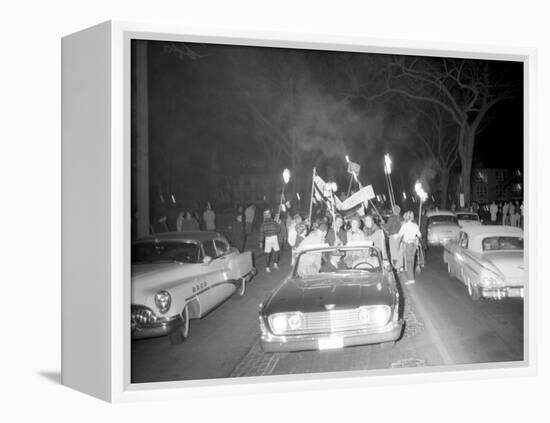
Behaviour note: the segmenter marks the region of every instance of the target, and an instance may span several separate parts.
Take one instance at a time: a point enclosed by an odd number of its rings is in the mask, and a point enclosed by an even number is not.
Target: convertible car
[[[436,210],[426,212],[427,237],[426,235],[428,246],[443,245],[449,241],[457,238],[460,229],[456,215],[452,212],[444,210]]]
[[[244,295],[247,283],[257,271],[253,268],[252,252],[241,253],[229,244],[224,236],[215,232],[195,231],[185,232],[165,233],[137,240],[132,246],[131,289],[131,332],[134,339],[169,335],[172,343],[179,343],[188,337],[190,319],[201,318],[236,292],[240,295]]]
[[[356,345],[381,343],[397,341],[401,337],[403,322],[399,314],[399,295],[394,277],[389,268],[384,268],[380,251],[367,242],[354,245],[340,246],[311,246],[299,253],[295,265],[290,274],[282,283],[260,306],[259,318],[261,334],[261,346],[265,352],[295,351],[339,348]]]
[[[508,226],[471,226],[462,229],[456,242],[448,243],[445,248],[443,259],[447,264],[450,275],[457,278],[467,286],[469,294],[473,300],[478,300],[483,297],[498,299],[513,297],[523,298],[525,278],[523,251],[523,231],[519,228]]]

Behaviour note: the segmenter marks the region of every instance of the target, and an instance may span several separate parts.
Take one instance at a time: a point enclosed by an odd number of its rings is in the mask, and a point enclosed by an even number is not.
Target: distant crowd
[[[488,224],[499,225],[505,225],[524,228],[524,208],[523,201],[502,201],[496,202],[494,201],[489,204],[479,204],[473,201],[472,205],[462,210],[477,213],[482,221]],[[455,203],[451,203],[451,211],[454,212],[458,211]]]
[[[338,214],[334,216],[324,207],[315,207],[315,214],[311,217],[292,212],[284,206],[257,212],[258,206],[252,204],[235,207],[233,220],[228,227],[216,228],[216,214],[209,202],[206,207],[202,212],[185,210],[157,217],[151,226],[151,233],[204,230],[224,232],[234,246],[243,252],[246,248],[247,241],[252,234],[258,235],[259,247],[266,253],[266,272],[279,269],[281,254],[289,248],[291,255],[291,261],[293,265],[300,248],[310,245],[325,243],[332,245],[345,245],[351,242],[369,241],[381,251],[383,260],[405,276],[405,283],[414,283],[414,274],[423,264],[425,246],[425,212],[435,207],[427,205],[424,209],[420,225],[415,222],[414,214],[411,210],[403,213],[397,204],[384,218],[377,212],[361,216],[357,214],[346,218]],[[523,228],[523,202],[509,201],[482,205],[475,202],[470,206],[460,210],[478,214],[485,223],[509,225]],[[454,203],[450,207],[453,212],[459,211]]]

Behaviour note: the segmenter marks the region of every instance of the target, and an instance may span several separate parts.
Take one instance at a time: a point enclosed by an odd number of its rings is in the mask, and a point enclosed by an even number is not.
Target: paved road
[[[406,329],[401,340],[395,344],[360,346],[338,350],[264,354],[259,347],[258,305],[277,285],[289,269],[288,256],[283,259],[282,271],[265,274],[262,256],[258,260],[259,275],[250,283],[245,297],[233,297],[203,319],[191,321],[189,340],[180,345],[171,345],[167,338],[132,341],[132,383],[144,382],[236,377],[260,375],[363,370],[453,364],[464,364],[523,360],[523,302],[519,300],[482,300],[475,303],[468,297],[466,287],[455,279],[450,279],[441,258],[442,250],[432,250],[428,256],[426,268],[417,278],[416,284],[404,287]]]

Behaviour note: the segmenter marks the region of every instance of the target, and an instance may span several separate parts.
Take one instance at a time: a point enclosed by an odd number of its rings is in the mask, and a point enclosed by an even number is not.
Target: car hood
[[[157,292],[161,289],[166,289],[176,284],[181,282],[182,279],[191,278],[198,273],[201,264],[165,263],[144,263],[142,264],[133,264],[131,267],[131,291],[132,303],[141,303],[150,295]]]
[[[375,275],[347,276],[345,278],[340,275],[303,279],[289,279],[273,294],[263,309],[265,315],[281,312],[297,311],[306,312],[326,311],[328,306],[335,310],[355,308],[364,305],[373,305],[382,304],[393,305],[395,298],[395,289],[390,281],[386,280],[382,274]]]
[[[484,257],[488,264],[496,271],[504,277],[506,281],[513,282],[519,282],[523,283],[524,279],[524,259],[522,250],[516,250],[512,251],[497,251],[484,253]]]

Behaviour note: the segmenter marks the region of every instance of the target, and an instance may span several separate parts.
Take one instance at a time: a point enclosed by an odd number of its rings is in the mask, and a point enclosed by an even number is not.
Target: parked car
[[[480,225],[482,224],[478,214],[473,212],[463,211],[459,211],[455,213],[457,217],[458,223],[460,227]]]
[[[470,226],[462,229],[457,241],[446,245],[443,259],[447,263],[449,275],[457,278],[467,286],[469,295],[475,300],[485,297],[498,299],[513,297],[523,298],[525,278],[523,251],[523,231],[519,228],[507,226]]]
[[[443,245],[449,241],[457,238],[460,228],[457,217],[453,212],[445,210],[432,210],[426,212],[426,241],[429,246]]]
[[[403,321],[399,314],[399,295],[393,273],[383,265],[381,253],[368,242],[345,246],[313,246],[300,252],[290,274],[282,283],[260,306],[259,316],[261,335],[261,346],[265,352],[293,351],[341,348],[354,345],[394,342],[400,338],[403,326]]]
[[[171,343],[180,343],[189,336],[189,320],[201,318],[234,294],[244,295],[247,284],[256,272],[251,251],[240,253],[236,248],[232,247],[224,236],[216,232],[202,231],[164,233],[138,240],[132,245],[131,290],[131,331],[133,339],[170,335]]]

